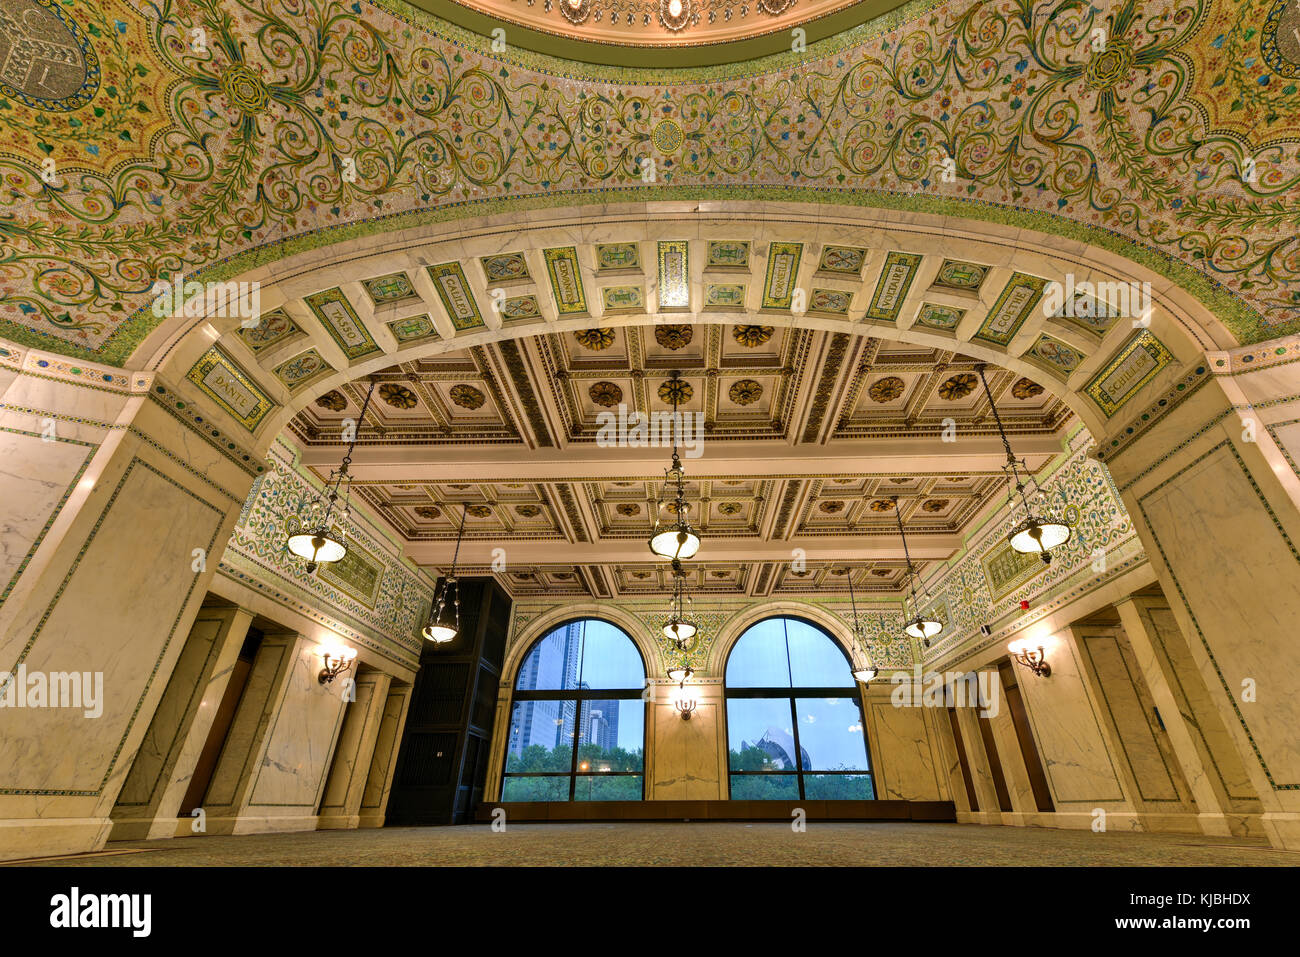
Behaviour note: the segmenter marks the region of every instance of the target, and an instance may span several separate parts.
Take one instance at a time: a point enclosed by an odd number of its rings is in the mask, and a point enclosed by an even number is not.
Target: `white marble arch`
[[[953,216],[809,204],[728,201],[636,203],[530,211],[468,219],[442,225],[434,236],[424,227],[347,240],[261,266],[231,279],[261,283],[263,312],[284,305],[308,337],[255,358],[236,333],[239,318],[173,316],[162,322],[132,356],[131,368],[156,373],[218,422],[234,423],[184,376],[215,341],[240,362],[278,405],[257,427],[252,450],[262,455],[295,414],[331,388],[396,364],[502,340],[590,328],[685,322],[727,324],[756,322],[876,337],[956,351],[1030,377],[1067,402],[1099,441],[1107,433],[1107,420],[1083,392],[1084,386],[1129,339],[1134,323],[1118,319],[1100,342],[1068,325],[1033,313],[1006,348],[971,338],[1013,270],[1050,278],[1072,273],[1080,280],[1149,283],[1153,302],[1148,328],[1177,359],[1129,400],[1130,407],[1167,387],[1207,351],[1234,347],[1236,339],[1207,306],[1172,281],[1123,256],[1083,243],[1019,228]],[[692,253],[691,311],[604,315],[599,304],[599,286],[608,283],[594,271],[590,244],[633,240],[642,243],[643,280],[653,308],[656,304],[650,242],[681,238],[750,240],[753,250],[745,310],[731,313],[703,311],[704,264]],[[802,289],[814,284],[853,291],[850,316],[861,317],[890,250],[924,254],[896,324],[779,313],[758,308],[769,241],[802,242],[805,250],[797,281]],[[404,270],[418,287],[429,282],[423,266],[454,260],[462,263],[487,327],[455,335],[430,284],[422,300],[376,309],[361,290],[361,280]],[[508,289],[536,293],[544,315],[504,327],[492,309],[477,257],[522,249],[535,285]],[[300,297],[337,286],[345,292],[381,351],[350,363]],[[576,245],[591,313],[578,318],[559,317],[545,275],[542,248]],[[977,298],[963,302],[929,286],[944,258],[971,260],[992,267]],[[1063,381],[1022,357],[1044,331],[1084,352],[1085,360]],[[830,244],[856,245],[869,250],[860,281],[813,276],[821,247]],[[334,370],[290,394],[270,368],[313,345]],[[913,324],[922,300],[966,307],[967,315],[953,334]],[[394,319],[428,313],[440,334],[426,341],[400,345],[385,324]],[[737,281],[733,274],[708,275],[708,281]]]
[[[850,635],[841,619],[814,604],[788,599],[783,599],[754,605],[739,613],[724,624],[710,651],[706,673],[720,682],[725,682],[725,666],[731,650],[744,632],[757,623],[769,618],[786,617],[802,618],[820,626],[847,656],[851,656],[852,647]]]
[[[502,694],[513,695],[514,683],[525,656],[535,641],[559,625],[581,619],[598,619],[618,627],[628,635],[636,646],[645,666],[647,679],[655,679],[655,667],[659,659],[659,650],[646,625],[633,615],[611,603],[590,602],[563,606],[548,612],[529,622],[516,633],[510,636],[501,675]]]

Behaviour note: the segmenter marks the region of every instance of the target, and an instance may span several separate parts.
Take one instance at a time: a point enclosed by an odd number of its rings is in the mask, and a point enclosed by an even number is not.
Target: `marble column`
[[[1003,695],[999,694],[996,705],[991,702],[987,709],[989,717],[980,719],[989,722],[1001,769],[1012,807],[1012,812],[1002,812],[1003,823],[1020,826],[1038,823],[1038,809],[1024,758],[1011,713]],[[995,671],[990,680],[1000,680]]]
[[[222,432],[150,374],[127,372],[0,343],[0,672],[16,676],[0,700],[0,859],[92,851],[102,847],[112,828],[111,815],[253,481],[265,468],[240,437]],[[41,701],[34,689],[51,679],[61,687],[59,699]],[[92,707],[84,707],[86,694],[100,698]],[[85,693],[77,707],[72,691]]]
[[[112,840],[134,840],[172,837],[177,831],[179,809],[207,739],[253,617],[249,611],[235,607],[204,607],[199,613],[166,690],[113,809]]]
[[[411,685],[393,683],[386,696],[369,770],[366,779],[359,811],[358,828],[382,827],[385,819],[386,809],[393,782],[401,737],[409,706]]]
[[[1103,724],[1074,633],[1068,627],[1053,634],[1040,636],[1051,671],[1050,677],[1037,677],[1021,666],[1017,678],[1055,808],[1049,824],[1059,827],[1090,828],[1103,819],[1107,830],[1141,830],[1133,800],[1116,766],[1116,747]]]
[[[344,713],[343,679],[324,685],[317,680],[322,666],[315,642],[296,634],[266,635],[258,651],[202,805],[207,817],[207,833],[233,834],[316,829],[319,804]]]
[[[955,708],[963,748],[979,805],[979,810],[970,812],[970,822],[979,824],[998,825],[1002,824],[1002,814],[991,767],[978,723],[979,719],[976,707],[960,706]]]
[[[319,810],[318,827],[322,829],[339,829],[356,828],[359,824],[362,801],[382,723],[392,677],[382,672],[368,671],[356,677],[354,691],[356,700],[347,700],[344,719]]]
[[[1097,456],[1108,465],[1161,585],[1214,710],[1230,736],[1263,809],[1262,824],[1274,846],[1300,850],[1300,652],[1293,633],[1300,614],[1300,380],[1300,336],[1225,353],[1211,353],[1160,400],[1115,416],[1114,429],[1098,441]]]
[[[1133,596],[1115,605],[1139,668],[1163,724],[1183,780],[1187,783],[1202,833],[1221,836],[1264,836],[1260,818],[1262,809],[1243,762],[1203,683],[1165,597]]]

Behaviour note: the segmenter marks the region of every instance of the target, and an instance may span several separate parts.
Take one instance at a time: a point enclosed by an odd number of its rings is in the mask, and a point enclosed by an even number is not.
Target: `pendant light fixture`
[[[865,630],[861,624],[858,615],[852,581],[852,569],[846,567],[844,573],[848,582],[853,618],[853,632],[854,646],[851,653],[852,674],[855,679],[865,685],[878,676],[879,671],[868,651]]]
[[[439,644],[453,641],[459,632],[459,589],[456,574],[456,566],[467,514],[468,504],[463,502],[462,520],[458,531],[450,574],[443,579],[436,594],[430,620],[425,626],[422,633],[425,638]]]
[[[650,550],[664,560],[677,561],[690,559],[698,552],[701,542],[699,534],[688,522],[689,505],[685,502],[684,473],[679,452],[679,438],[680,420],[678,406],[685,384],[677,371],[673,371],[667,384],[672,406],[673,442],[671,465],[665,473],[665,481],[660,494],[655,525],[648,543]]]
[[[1008,502],[1013,514],[1020,513],[1024,516],[1008,534],[1007,539],[1014,551],[1029,554],[1037,554],[1045,564],[1051,562],[1051,550],[1064,544],[1071,538],[1071,527],[1061,520],[1036,516],[1030,506],[1030,494],[1036,500],[1043,499],[1043,493],[1024,460],[1015,458],[997,408],[985,377],[985,363],[976,366],[1006,452],[1007,460],[1003,468],[1009,481]]]
[[[663,635],[680,651],[687,651],[694,645],[698,632],[698,627],[689,617],[692,605],[692,601],[686,593],[686,576],[680,561],[673,559],[672,566],[673,583],[671,597],[669,603],[669,618],[662,628]]]
[[[306,571],[313,574],[321,564],[337,562],[347,554],[346,525],[350,515],[350,500],[351,478],[349,469],[359,430],[368,409],[375,386],[375,381],[372,377],[364,402],[345,455],[338,469],[331,472],[322,491],[304,508],[300,509],[298,531],[288,536],[286,546],[291,553],[307,562]]]
[[[928,648],[929,639],[939,634],[943,629],[943,625],[937,619],[923,615],[918,609],[915,585],[915,571],[911,562],[902,521],[898,496],[893,496],[892,500],[895,507],[897,521],[905,553],[911,596],[911,607],[916,616],[906,621],[904,628],[907,634],[924,642]]]

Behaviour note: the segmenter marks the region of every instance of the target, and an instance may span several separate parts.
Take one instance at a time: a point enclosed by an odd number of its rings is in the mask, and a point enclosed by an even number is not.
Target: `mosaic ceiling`
[[[1004,500],[1001,445],[969,360],[949,352],[868,338],[855,339],[842,356],[833,346],[849,337],[821,331],[738,325],[657,324],[559,333],[502,342],[402,364],[380,374],[352,464],[355,493],[406,542],[406,554],[435,573],[446,568],[464,505],[468,507],[462,563],[488,574],[495,556],[507,563],[500,579],[515,595],[564,593],[595,596],[661,594],[667,586],[663,564],[651,561],[645,546],[668,453],[665,448],[612,447],[601,439],[599,416],[612,410],[666,411],[665,384],[673,370],[682,372],[683,411],[701,414],[705,430],[698,457],[687,456],[688,495],[708,544],[689,570],[698,592],[759,595],[847,589],[831,572],[837,561],[852,565],[856,589],[893,594],[903,582],[905,565],[892,502],[897,495],[917,565],[950,558],[990,503]],[[998,369],[990,383],[1017,448],[1036,468],[1061,451],[1064,430],[1074,421],[1061,401],[1028,379]],[[319,396],[289,426],[306,465],[323,476],[340,460],[342,427],[359,414],[368,383],[359,380]],[[952,420],[957,442],[942,442],[943,421]]]
[[[1295,330],[1300,319],[1300,55],[1297,6],[1279,0],[1127,2],[1105,11],[1075,3],[918,3],[799,53],[734,67],[658,73],[567,64],[491,42],[403,7],[402,14],[368,2],[185,0],[141,7],[122,0],[7,0],[1,36],[45,51],[35,58],[6,57],[0,84],[0,335],[82,358],[122,364],[158,321],[153,284],[178,273],[214,279],[351,236],[536,204],[684,197],[800,200],[943,212],[1053,233],[1111,249],[1169,276],[1202,300],[1241,341],[1254,342]]]

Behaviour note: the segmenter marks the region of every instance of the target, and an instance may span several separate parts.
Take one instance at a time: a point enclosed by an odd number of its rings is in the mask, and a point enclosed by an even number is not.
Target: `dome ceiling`
[[[419,5],[455,20],[454,6],[460,6],[505,23],[522,26],[538,33],[593,44],[648,48],[675,48],[727,44],[783,33],[803,24],[805,41],[811,41],[851,23],[860,22],[900,5],[896,0],[456,0],[452,3],[427,0]],[[761,50],[744,50],[741,56],[753,56],[789,48],[793,38],[781,35]],[[826,30],[810,30],[808,25],[838,13],[848,13],[850,20],[840,17]],[[595,50],[577,54],[580,59],[606,61]],[[507,34],[504,42],[527,46],[540,46]],[[718,60],[733,60],[733,53],[718,54]]]

